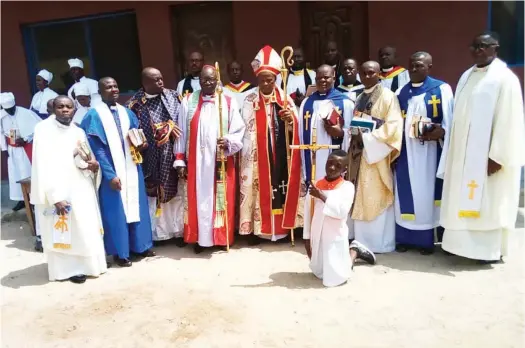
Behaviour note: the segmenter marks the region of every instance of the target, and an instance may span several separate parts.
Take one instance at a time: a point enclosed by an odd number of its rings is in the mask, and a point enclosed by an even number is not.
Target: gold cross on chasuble
[[[432,95],[431,100],[428,101],[428,105],[432,105],[433,114],[432,117],[437,117],[438,115],[438,110],[437,105],[440,104],[441,104],[441,100],[436,98],[438,97],[436,95]]]
[[[311,115],[309,111],[308,110],[304,116],[305,124],[305,130],[308,130],[308,124],[309,120],[311,117]]]
[[[474,198],[475,189],[479,187],[476,182],[477,181],[473,180],[467,185],[469,188],[469,200],[473,200]]]

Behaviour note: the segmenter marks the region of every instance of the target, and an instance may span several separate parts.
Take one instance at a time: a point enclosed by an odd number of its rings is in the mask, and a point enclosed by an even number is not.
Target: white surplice
[[[330,108],[331,100],[329,99],[324,100],[318,100],[313,102],[313,114],[310,121],[310,126],[316,127],[317,140],[315,144],[332,145],[332,137],[328,134],[324,128],[324,118],[327,108]],[[349,135],[348,131],[352,118],[354,107],[354,103],[350,100],[344,100],[344,109],[342,114],[344,121],[343,129],[344,133],[343,141],[341,149],[347,151],[349,144]],[[325,165],[331,150],[325,149],[316,151],[316,171],[315,176],[311,175],[315,181],[325,176]],[[305,130],[305,121],[303,115],[304,106],[308,98],[305,98],[301,104],[299,111],[299,118],[300,140],[301,144],[305,144],[303,134]],[[306,172],[304,156],[305,152],[301,151],[303,174],[306,179]],[[308,144],[312,144],[312,134],[311,132]]]
[[[194,92],[201,89],[199,77],[193,77],[191,80],[191,84],[193,91]],[[185,81],[185,79],[182,79],[177,85],[176,91],[178,92],[179,96],[183,97],[185,93],[184,93],[183,89]]]
[[[30,109],[33,109],[42,114],[47,114],[47,102],[51,99],[55,99],[58,95],[57,93],[48,87],[47,87],[42,91],[38,91],[33,97],[30,105]]]
[[[217,140],[219,136],[219,114],[218,97],[203,96],[203,104],[200,113],[197,138],[196,171],[196,194],[198,213],[198,244],[203,247],[213,247],[213,220],[215,201],[216,159]],[[242,149],[242,143],[245,127],[235,100],[231,98],[229,111],[226,96],[222,95],[222,109],[223,117],[227,115],[229,122],[229,131],[223,136],[229,141],[229,148],[224,151],[225,156],[230,156]],[[182,132],[181,136],[175,141],[174,154],[185,154],[189,134],[188,121],[194,115],[189,115],[190,110],[188,98],[184,98],[181,104],[181,110],[178,121],[178,125]],[[175,160],[174,167],[182,167],[186,166],[183,160]]]
[[[392,88],[393,81],[397,76],[398,82],[398,86],[396,90],[392,91],[394,93],[400,89],[406,84],[410,82],[409,70],[404,70],[404,71],[395,76],[391,78],[384,78],[380,80],[381,85],[385,88],[391,90]],[[395,68],[391,67],[393,68],[386,69],[382,69],[383,74],[384,73],[388,73],[388,72],[393,70]]]
[[[304,70],[303,69],[289,73],[287,83],[287,94],[291,95],[292,94],[299,90],[300,93],[304,95],[306,92],[308,86],[305,85],[305,81]],[[314,85],[315,81],[316,74],[314,70],[307,69],[307,72],[311,80],[311,84]],[[282,86],[282,77],[280,73],[276,79],[276,85],[280,87]]]
[[[425,230],[432,229],[439,226],[440,210],[440,206],[435,204],[434,195],[434,189],[438,167],[437,150],[438,143],[435,141],[427,141],[422,144],[420,140],[409,136],[414,116],[426,117],[432,122],[432,115],[427,115],[427,106],[425,99],[426,92],[420,95],[412,97],[408,102],[404,127],[404,132],[405,144],[408,160],[408,167],[414,205],[414,210],[415,220],[403,220],[401,216],[396,174],[394,170],[395,200],[395,207],[396,223],[404,228],[412,230]],[[449,140],[450,134],[454,99],[451,87],[447,84],[443,84],[439,87],[441,91],[441,104],[443,112],[443,119],[441,125],[445,130],[445,138],[443,143],[441,140],[441,146]],[[440,166],[445,164],[447,151],[443,151],[439,160]]]
[[[102,235],[103,230],[93,173],[89,171],[80,169],[74,158],[74,152],[80,142],[88,143],[84,131],[75,125],[65,126],[52,119],[48,118],[40,123],[35,129],[31,191],[31,203],[35,205],[44,249],[48,262],[49,279],[53,281],[67,279],[76,275],[98,276],[106,271],[107,267]],[[71,236],[69,248],[60,247],[55,244],[53,215],[43,215],[45,210],[54,208],[54,204],[61,201],[68,201],[71,205],[72,209],[68,217],[68,230]]]
[[[247,95],[253,93],[253,88],[249,88],[241,92],[228,88],[228,85],[232,85],[235,87],[239,87],[246,83],[245,81],[241,81],[240,83],[236,84],[235,84],[231,82],[227,85],[224,86],[223,90],[225,95],[227,95],[235,99],[240,112],[245,99]]]
[[[507,231],[514,229],[519,201],[520,185],[520,167],[525,164],[525,132],[522,94],[519,80],[515,74],[505,66],[501,67],[501,61],[495,61],[485,68],[471,68],[462,76],[456,93],[453,122],[444,176],[444,184],[441,214],[441,225],[445,227],[442,248],[449,252],[472,259],[487,260],[498,260],[507,253]],[[463,181],[463,176],[466,171],[465,164],[468,160],[467,156],[467,141],[472,124],[479,117],[484,117],[483,112],[490,113],[490,98],[494,98],[492,126],[489,130],[490,142],[485,162],[490,158],[502,166],[501,170],[491,176],[485,177],[480,204],[479,217],[459,218]],[[473,115],[472,110],[477,108],[477,112]],[[498,69],[493,74],[490,69]]]
[[[180,179],[178,182],[178,188],[177,195],[168,202],[164,203],[161,203],[162,214],[158,217],[156,216],[157,204],[157,197],[148,197],[149,209],[152,227],[153,241],[162,241],[174,238],[179,238],[183,237],[184,221],[183,217],[184,215],[184,182]]]
[[[72,122],[73,122],[78,125],[80,125],[84,117],[90,109],[90,107],[85,107],[81,105],[77,105],[75,114],[74,115]]]
[[[0,129],[0,143],[2,151],[7,151],[8,155],[8,175],[9,181],[10,199],[16,201],[24,201],[21,185],[16,182],[31,176],[31,163],[23,147],[16,147],[8,145],[8,141],[11,131],[16,131],[23,140],[27,142],[32,142],[35,126],[42,121],[38,115],[31,111],[25,108],[17,106],[15,114],[11,117],[5,110],[1,110]]]
[[[72,100],[76,100],[73,98],[72,93],[74,89],[77,84],[84,84],[88,89],[90,94],[91,100],[91,105],[93,106],[98,103],[102,101],[100,94],[99,95],[98,81],[95,80],[87,77],[83,76],[80,80],[71,86],[68,91],[68,95]]]
[[[335,189],[321,191],[327,196],[326,203],[319,199],[314,198],[314,214],[312,220],[311,213],[311,195],[306,196],[304,208],[304,220],[303,239],[310,239],[312,252],[312,257],[310,263],[310,267],[315,276],[323,280],[323,285],[331,287],[340,285],[344,283],[350,278],[351,272],[352,262],[349,251],[349,237],[347,225],[347,221],[355,193],[354,186],[351,182],[345,181]]]

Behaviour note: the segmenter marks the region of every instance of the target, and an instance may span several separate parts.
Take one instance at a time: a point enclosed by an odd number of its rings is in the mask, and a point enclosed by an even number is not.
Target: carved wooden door
[[[227,73],[226,64],[233,59],[233,53],[232,2],[210,2],[205,3],[177,5],[173,7],[173,35],[176,64],[180,79],[185,78],[187,70],[187,59],[189,54],[194,51],[200,51],[204,56],[204,60],[205,64],[214,65],[218,60],[221,71],[221,79],[224,81],[229,81]]]
[[[324,63],[324,54],[326,43],[330,41],[336,41],[342,59],[351,57],[362,61],[368,59],[368,53],[367,2],[329,2],[317,1],[315,2],[301,2],[302,36],[301,42],[305,50],[306,60],[313,69]]]

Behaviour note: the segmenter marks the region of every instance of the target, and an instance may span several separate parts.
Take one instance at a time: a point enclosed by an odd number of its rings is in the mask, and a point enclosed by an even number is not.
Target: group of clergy
[[[496,33],[484,33],[475,37],[470,48],[475,65],[460,77],[455,97],[449,84],[431,77],[432,57],[428,52],[416,52],[408,59],[408,70],[396,64],[396,50],[390,46],[379,49],[378,60],[359,64],[353,59],[341,60],[334,42],[327,45],[326,62],[314,71],[306,68],[302,49],[293,50],[293,66],[286,68],[281,57],[270,45],[261,48],[251,65],[257,81],[256,87],[243,80],[243,66],[236,61],[227,65],[230,82],[223,85],[217,67],[204,64],[204,55],[194,51],[188,58],[189,73],[174,90],[165,88],[161,71],[150,67],[142,71],[142,88],[124,105],[118,104],[119,92],[117,81],[107,76],[96,85],[85,77],[80,59],[68,60],[76,82],[65,96],[56,96],[47,88],[53,74],[43,70],[37,75],[38,92],[31,105],[32,111],[16,106],[12,93],[2,93],[2,150],[8,150],[11,199],[22,200],[13,178],[32,176],[31,194],[51,280],[69,279],[79,284],[106,271],[105,253],[120,267],[132,266],[132,258],[155,256],[152,246],[172,240],[180,247],[193,243],[195,254],[214,246],[229,248],[237,234],[248,235],[251,246],[263,240],[294,240],[294,229],[302,229],[312,272],[327,286],[343,285],[349,278],[356,258],[375,264],[375,254],[418,248],[423,255],[433,253],[436,229],[444,228],[442,248],[449,253],[486,262],[498,261],[505,255],[508,232],[514,227],[519,197],[520,169],[525,163],[525,132],[520,81],[497,55],[499,44]]]

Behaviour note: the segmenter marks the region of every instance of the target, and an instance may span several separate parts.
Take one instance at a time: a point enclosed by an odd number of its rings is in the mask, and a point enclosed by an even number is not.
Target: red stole
[[[11,138],[7,137],[4,138],[6,138],[6,142],[9,146],[16,147],[23,147],[24,150],[30,162],[31,164],[32,162],[32,143],[25,143],[25,144],[21,146],[11,142]]]
[[[193,244],[198,242],[198,213],[196,192],[196,178],[197,166],[196,155],[199,150],[197,139],[200,115],[203,103],[202,93],[200,94],[198,104],[193,117],[190,123],[189,132],[188,168],[187,191],[187,202],[188,206],[187,211],[188,216],[187,223],[184,224],[184,242]],[[228,155],[226,165],[227,187],[226,191],[228,227],[229,237],[229,243],[232,244],[234,240],[234,234],[235,200],[235,189],[236,181],[234,157]],[[216,213],[215,205],[216,193],[216,188],[214,188],[213,226],[213,239],[214,245],[226,245],[226,227],[224,223],[222,227],[215,227]],[[227,106],[228,114],[223,116],[229,117],[231,98],[225,96]],[[214,175],[218,169],[214,168]]]
[[[256,150],[258,166],[259,189],[261,229],[264,234],[271,234],[272,228],[272,219],[274,214],[276,218],[275,234],[285,234],[288,232],[281,229],[291,229],[295,228],[295,221],[297,214],[301,185],[300,175],[301,171],[301,163],[300,150],[291,150],[291,168],[289,172],[288,183],[288,188],[283,213],[278,210],[272,212],[272,193],[270,160],[268,150],[268,128],[269,128],[264,99],[261,93],[259,92],[258,108],[255,115],[256,135]],[[300,145],[297,119],[294,117],[292,128],[293,128],[293,134],[291,145]],[[275,102],[283,109],[283,104],[278,88],[275,91]],[[286,163],[278,163],[274,164],[286,166]],[[280,226],[276,225],[281,221]],[[289,179],[293,176],[293,180]],[[282,218],[278,216],[282,214]]]

